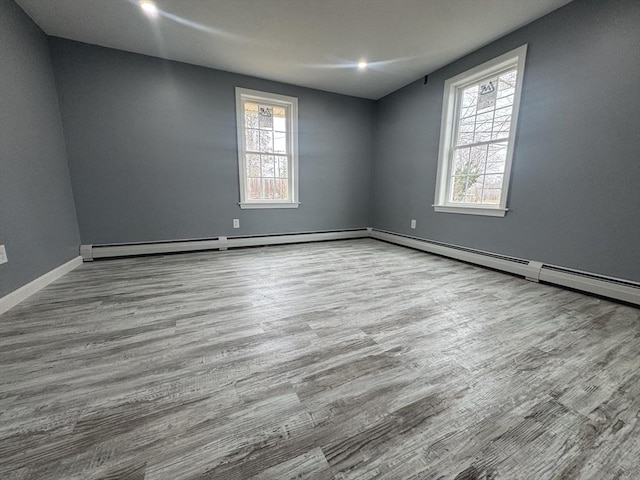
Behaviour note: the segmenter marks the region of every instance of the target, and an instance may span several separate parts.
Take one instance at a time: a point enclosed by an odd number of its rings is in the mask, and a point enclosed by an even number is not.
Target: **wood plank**
[[[370,239],[356,240],[110,260],[85,264],[0,317],[0,476],[4,479],[188,479],[454,479],[640,479],[640,310]]]

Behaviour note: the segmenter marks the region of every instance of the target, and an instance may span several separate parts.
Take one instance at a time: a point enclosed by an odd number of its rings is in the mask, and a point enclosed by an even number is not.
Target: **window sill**
[[[509,209],[503,208],[482,207],[464,206],[440,205],[433,205],[435,212],[477,215],[485,216],[504,217]]]
[[[265,202],[263,203],[239,203],[241,209],[269,209],[290,208],[288,209],[294,208],[298,208],[300,202],[286,202],[288,203],[282,202],[283,203],[278,202],[270,203]]]

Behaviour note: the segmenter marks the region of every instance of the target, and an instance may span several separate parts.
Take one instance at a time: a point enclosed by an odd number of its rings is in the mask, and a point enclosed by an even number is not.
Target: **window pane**
[[[459,174],[472,175],[476,175],[483,174],[486,166],[487,156],[487,145],[483,145],[479,146],[475,146],[470,148],[470,154],[469,163],[465,171]]]
[[[274,117],[274,129],[277,131],[286,132],[286,119],[284,118],[280,118],[276,117],[275,119]]]
[[[513,105],[514,95],[508,95],[510,96],[502,97],[497,99],[496,108],[500,108]]]
[[[482,190],[483,186],[484,176],[480,175],[470,175],[467,181],[467,185],[465,193],[465,203],[481,203],[482,197]]]
[[[488,151],[486,169],[487,174],[500,174],[504,173],[506,161],[507,145],[506,143],[493,143],[488,145]]]
[[[260,155],[249,154],[246,155],[246,159],[247,177],[257,177],[261,176],[261,164]]]
[[[489,175],[486,175],[485,178],[484,183],[486,188],[502,188],[503,176],[502,174],[493,174]]]
[[[467,117],[469,118],[464,118],[459,122],[458,131],[458,136],[457,140],[456,145],[463,145],[473,143],[475,121],[475,117]]]
[[[467,176],[453,176],[452,179],[450,191],[451,191],[451,202],[462,202],[464,201],[468,178]]]
[[[500,203],[501,194],[503,179],[503,175],[486,175],[484,178],[484,189],[482,195],[482,203],[487,204],[496,205]]]
[[[273,152],[273,131],[260,130],[259,133],[260,148],[260,152]]]
[[[244,108],[244,120],[246,128],[257,128],[261,125],[258,119],[258,105],[254,103],[245,103]]]
[[[262,178],[263,194],[263,199],[274,199],[275,197],[275,180],[272,178],[264,178],[263,180]]]
[[[279,157],[278,164],[279,162],[278,169],[278,177],[283,178],[288,178],[288,159],[285,157]]]
[[[496,110],[495,113],[495,118],[492,131],[492,139],[502,138],[506,138],[509,136],[512,114],[512,108],[513,107],[509,106],[504,108]]]
[[[504,74],[499,77],[498,88],[498,98],[514,95],[517,78],[517,73],[515,69],[511,71]]]
[[[491,110],[485,113],[478,114],[476,118],[476,122],[474,138],[474,142],[482,142],[487,141],[491,139],[491,134],[493,122],[493,115],[495,113]]]
[[[259,107],[259,116],[260,128],[270,130],[273,128],[273,107],[261,105]]]
[[[262,177],[275,177],[275,158],[272,156],[266,156],[262,155]]]
[[[245,123],[245,128],[259,128],[258,109],[258,105],[254,103],[244,103]]]
[[[454,164],[454,174],[457,175],[461,174],[467,166],[469,162],[470,154],[470,148],[461,148],[454,150],[454,156],[453,160]]]
[[[252,114],[250,113],[246,113],[245,116],[245,123],[246,127],[253,128],[258,128],[259,124],[258,117],[257,113]]]
[[[283,107],[274,107],[273,112],[273,122],[274,130],[284,132],[287,130],[286,125],[286,109]]]
[[[260,131],[255,129],[245,129],[246,145],[246,150],[251,151],[260,151],[260,146],[259,142],[260,138]]]
[[[496,205],[500,204],[501,194],[501,189],[485,188],[483,192],[483,204],[487,204]]]
[[[462,98],[460,115],[462,118],[476,115],[477,98],[478,94],[478,85],[463,90],[461,97]]]
[[[274,152],[279,153],[287,153],[287,148],[286,133],[279,132],[275,132],[274,135]]]
[[[261,178],[247,178],[247,197],[252,200],[259,200],[261,197]]]
[[[288,181],[285,179],[276,179],[275,182],[275,198],[278,199],[287,199],[288,197]]]

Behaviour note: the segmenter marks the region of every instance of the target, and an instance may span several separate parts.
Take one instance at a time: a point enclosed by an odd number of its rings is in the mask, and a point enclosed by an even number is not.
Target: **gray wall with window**
[[[81,243],[114,243],[358,228],[368,226],[640,282],[640,97],[638,93],[640,4],[634,0],[576,0],[557,11],[429,75],[428,85],[420,79],[376,102],[338,95],[60,39],[46,37],[13,2],[0,2],[1,61],[0,244],[6,244],[10,262],[0,266],[0,297],[76,256]],[[526,43],[528,49],[507,214],[504,218],[433,212],[444,80]],[[299,97],[300,208],[271,210],[240,210],[234,90],[236,86]],[[241,229],[232,229],[232,218],[240,218]],[[417,219],[417,230],[409,229],[410,219]]]
[[[376,127],[371,196],[374,227],[429,239],[631,280],[640,281],[640,98],[639,90],[640,64],[637,60],[640,49],[640,4],[634,0],[578,0],[429,75],[427,84],[421,79],[381,99],[376,106]],[[445,80],[526,43],[528,48],[508,202],[509,213],[503,218],[433,212],[444,84]],[[417,219],[417,229],[410,229],[410,219]]]
[[[369,226],[370,166],[373,141],[374,102],[225,72],[51,37],[50,44],[64,124],[68,156],[82,242],[87,244],[118,243],[358,228]],[[235,99],[235,86],[297,97],[299,108],[299,209],[240,210]],[[232,218],[240,218],[240,229],[232,229]]]
[[[79,238],[61,123],[46,36],[14,2],[1,1],[0,6],[0,244],[5,245],[9,262],[0,266],[0,298],[79,255]]]

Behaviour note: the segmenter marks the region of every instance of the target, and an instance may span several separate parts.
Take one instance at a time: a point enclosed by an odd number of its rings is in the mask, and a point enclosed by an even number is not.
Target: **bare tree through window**
[[[517,79],[517,70],[513,68],[495,77],[461,88],[458,94],[460,108],[456,128],[457,133],[452,151],[454,167],[451,172],[450,202],[481,204],[500,204],[501,190],[505,170],[507,145],[511,126],[513,106]],[[495,101],[488,107],[478,109],[481,86],[489,83],[496,86]]]
[[[287,199],[289,197],[288,186],[289,171],[288,164],[287,139],[287,108],[248,102],[244,103],[246,150],[246,160],[247,196],[249,200]]]
[[[514,154],[513,143],[515,138],[527,44],[514,49],[446,80],[444,87],[442,120],[434,210],[438,212],[496,216],[504,216],[507,211],[507,196],[512,159]]]
[[[240,188],[240,208],[297,208],[299,204],[298,197],[297,152],[298,98],[247,89],[236,87],[236,104],[238,147],[238,156]]]

